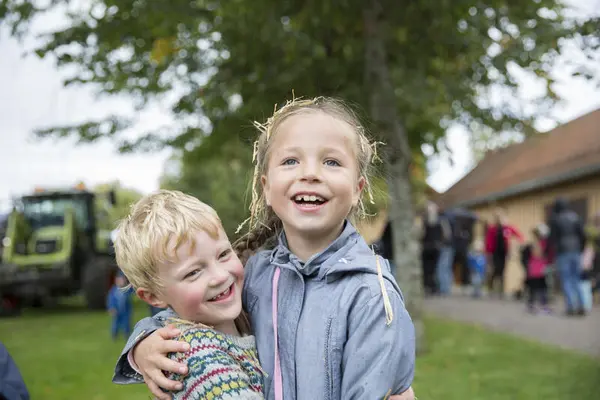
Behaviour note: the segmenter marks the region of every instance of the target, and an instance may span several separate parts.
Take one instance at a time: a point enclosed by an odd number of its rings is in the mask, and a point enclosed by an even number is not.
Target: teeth
[[[296,201],[303,201],[307,202],[309,201],[313,202],[318,200],[323,202],[325,201],[322,197],[315,195],[298,195],[294,197]]]
[[[231,286],[223,292],[214,297],[209,300],[214,301],[215,301],[223,297],[226,297],[230,292]]]

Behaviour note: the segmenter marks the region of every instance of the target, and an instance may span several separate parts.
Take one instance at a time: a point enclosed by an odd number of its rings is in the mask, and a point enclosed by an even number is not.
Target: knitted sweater
[[[179,362],[187,362],[189,373],[183,377],[177,374],[168,374],[169,379],[182,381],[184,387],[181,391],[172,393],[173,400],[197,400],[201,399],[212,400],[247,399],[264,399],[263,392],[263,373],[258,360],[254,336],[238,337],[224,334],[206,327],[192,327],[182,328],[183,333],[180,339],[190,344],[190,350],[185,353],[171,353],[169,357]]]

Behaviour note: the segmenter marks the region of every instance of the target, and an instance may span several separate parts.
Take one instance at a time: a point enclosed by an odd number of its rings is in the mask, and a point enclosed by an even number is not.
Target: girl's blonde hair
[[[234,246],[241,258],[245,260],[249,254],[264,246],[274,245],[274,240],[282,228],[281,220],[266,203],[260,177],[266,175],[271,144],[281,125],[289,118],[297,115],[313,113],[324,113],[350,125],[356,134],[357,140],[356,158],[358,169],[358,176],[365,179],[365,190],[373,203],[373,197],[370,182],[372,163],[377,158],[376,143],[369,139],[362,124],[356,114],[343,102],[337,99],[326,97],[317,97],[312,99],[303,100],[297,98],[287,102],[283,107],[274,110],[274,114],[263,123],[253,122],[260,133],[259,138],[254,142],[253,162],[255,166],[251,189],[250,217],[238,227],[238,233],[244,225],[248,224],[248,232],[237,241]],[[353,208],[350,213],[349,218],[353,220],[363,217],[366,213],[363,201],[361,196],[358,206]]]

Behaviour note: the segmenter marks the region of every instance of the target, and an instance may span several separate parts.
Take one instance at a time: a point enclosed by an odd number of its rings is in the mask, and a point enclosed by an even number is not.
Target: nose
[[[229,272],[224,268],[220,265],[213,265],[210,272],[211,274],[210,285],[213,287],[218,287],[226,283],[229,278]]]
[[[321,164],[318,162],[308,161],[303,163],[302,162],[301,177],[301,181],[312,182],[317,182],[321,180]]]

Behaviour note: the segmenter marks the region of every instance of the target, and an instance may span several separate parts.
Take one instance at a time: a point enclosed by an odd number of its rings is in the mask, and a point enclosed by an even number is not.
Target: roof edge
[[[542,189],[562,183],[569,180],[578,179],[583,178],[596,173],[600,173],[600,163],[596,164],[590,165],[554,175],[536,179],[529,180],[510,187],[504,190],[496,192],[469,200],[456,203],[452,207],[472,207],[487,203],[505,199],[510,197],[540,189]]]

